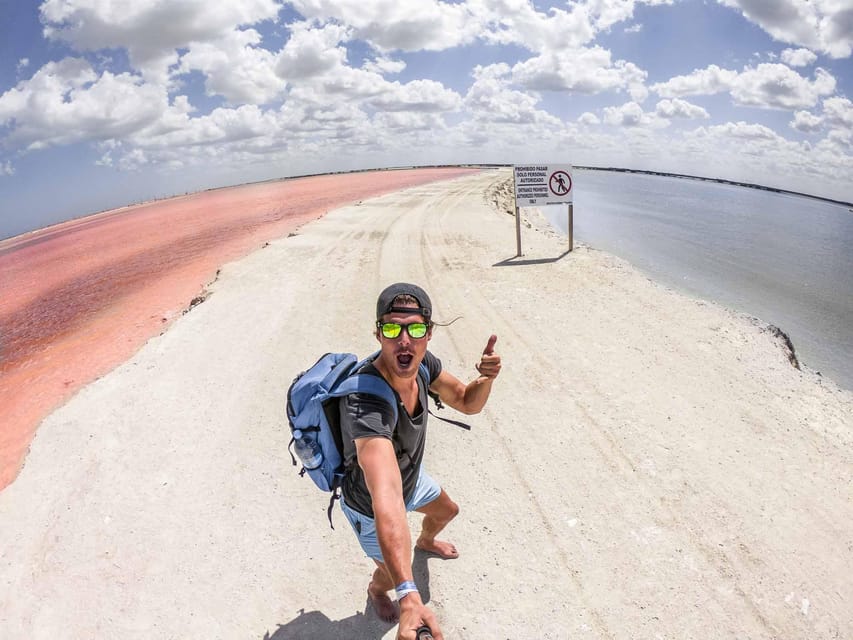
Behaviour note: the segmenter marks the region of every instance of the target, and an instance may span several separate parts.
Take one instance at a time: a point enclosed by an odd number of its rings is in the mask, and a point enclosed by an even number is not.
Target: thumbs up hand
[[[480,361],[476,366],[478,373],[482,376],[493,380],[499,374],[501,367],[501,359],[499,355],[494,352],[494,347],[497,340],[497,336],[493,334],[490,337],[484,350]]]

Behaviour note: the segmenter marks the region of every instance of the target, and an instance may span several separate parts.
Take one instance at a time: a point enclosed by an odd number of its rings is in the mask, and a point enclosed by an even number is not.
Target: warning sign
[[[543,205],[572,203],[572,188],[571,165],[527,165],[523,166],[514,166],[514,171],[516,202],[516,207],[542,206]]]

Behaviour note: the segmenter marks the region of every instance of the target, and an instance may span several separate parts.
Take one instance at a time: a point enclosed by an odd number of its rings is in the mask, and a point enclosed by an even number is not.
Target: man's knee
[[[446,501],[446,505],[442,505],[444,509],[442,509],[445,522],[448,522],[455,518],[460,512],[460,508],[458,504],[448,497],[447,497]]]
[[[457,516],[460,510],[459,506],[442,490],[439,496],[434,500],[415,510],[427,516],[433,521],[443,526],[445,525]]]

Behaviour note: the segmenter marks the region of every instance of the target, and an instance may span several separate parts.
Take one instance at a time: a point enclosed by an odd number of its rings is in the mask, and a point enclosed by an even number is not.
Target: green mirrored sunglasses
[[[383,336],[388,339],[395,339],[400,335],[402,330],[405,329],[410,337],[414,339],[421,339],[427,334],[429,327],[427,323],[420,322],[404,324],[385,322],[387,323],[377,322],[377,326],[381,331]]]

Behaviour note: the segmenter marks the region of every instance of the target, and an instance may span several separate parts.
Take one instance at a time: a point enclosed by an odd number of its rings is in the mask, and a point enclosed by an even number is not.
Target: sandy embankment
[[[466,431],[433,421],[426,464],[463,508],[447,533],[463,554],[453,563],[415,556],[416,578],[451,638],[853,638],[853,506],[851,500],[853,397],[825,380],[791,367],[778,339],[742,315],[676,294],[651,282],[620,260],[582,246],[562,257],[565,241],[548,232],[524,229],[524,258],[515,260],[514,220],[496,210],[483,193],[507,172],[488,173],[415,188],[339,209],[223,270],[209,297],[112,373],[89,385],[43,423],[21,476],[0,498],[0,637],[65,638],[394,638],[394,630],[363,611],[370,566],[338,512],[335,532],[325,526],[325,497],[290,467],[283,413],[284,392],[292,376],[326,350],[371,351],[374,295],[391,280],[419,281],[432,293],[438,319],[464,318],[436,333],[431,346],[450,370],[467,377],[492,331],[506,365],[489,404]]]
[[[83,218],[0,242],[0,405],[3,409],[3,423],[0,432],[0,490],[15,479],[35,430],[42,418],[83,386],[127,359],[146,341],[183,312],[215,276],[216,269],[336,207],[417,184],[472,173],[474,169],[436,168],[333,175],[260,183],[209,191],[117,210]]]

